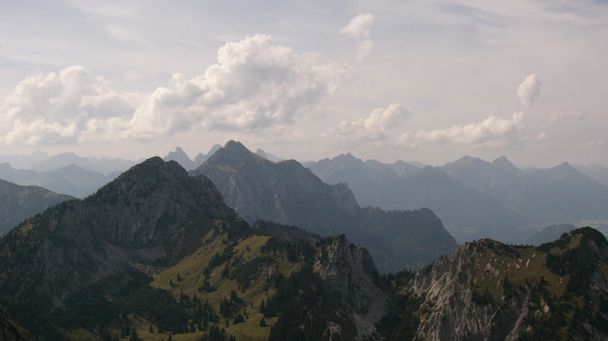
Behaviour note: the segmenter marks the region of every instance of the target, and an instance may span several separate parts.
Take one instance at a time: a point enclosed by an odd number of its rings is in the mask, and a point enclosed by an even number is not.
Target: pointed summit
[[[250,162],[272,163],[249,150],[241,142],[230,140],[221,148],[208,158],[205,164],[209,163],[218,164],[227,164],[235,166],[246,164]],[[204,164],[195,171],[196,174],[200,174],[199,169],[204,166]]]
[[[181,166],[188,170],[193,169],[194,167],[194,163],[184,151],[181,147],[176,147],[176,149],[172,152],[168,153],[164,158],[165,161],[174,161],[178,162]]]
[[[491,164],[495,167],[508,173],[515,175],[520,173],[520,170],[505,156],[503,155],[498,158],[494,160]]]

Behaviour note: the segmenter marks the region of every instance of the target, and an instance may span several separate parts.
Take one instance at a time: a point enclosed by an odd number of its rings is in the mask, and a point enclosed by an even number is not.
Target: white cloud
[[[297,54],[293,49],[273,43],[270,36],[256,35],[237,42],[226,43],[218,52],[218,62],[205,70],[204,74],[189,79],[181,74],[175,74],[170,85],[166,87],[159,87],[135,113],[129,128],[132,137],[143,138],[189,129],[193,125],[200,125],[206,128],[227,131],[254,131],[292,123],[295,118],[313,110],[319,102],[333,91],[345,71],[344,65],[326,64],[320,63],[315,57]]]
[[[31,145],[88,142],[111,139],[149,139],[202,127],[210,130],[251,132],[287,126],[293,123],[296,118],[314,111],[319,103],[335,89],[340,79],[347,71],[347,65],[319,63],[318,57],[298,54],[291,48],[275,44],[268,35],[256,35],[237,42],[227,43],[218,50],[217,63],[207,68],[203,74],[190,78],[180,74],[174,74],[168,86],[158,88],[149,95],[114,92],[106,86],[106,81],[82,66],[69,67],[57,72],[32,76],[20,82],[0,106],[0,118],[7,123],[0,127],[0,143]]]
[[[419,130],[414,134],[408,134],[404,136],[405,141],[424,142],[434,142],[463,144],[493,147],[499,147],[511,144],[517,139],[518,133],[521,129],[524,116],[524,112],[516,112],[509,118],[503,118],[498,116],[492,115],[480,122],[463,125],[455,125],[446,129],[437,129],[429,131],[425,130]]]
[[[359,14],[351,19],[340,31],[340,34],[345,37],[356,42],[357,46],[357,59],[361,60],[370,55],[373,48],[373,42],[371,38],[371,30],[375,22],[373,15],[369,14]]]
[[[322,134],[327,138],[337,141],[344,145],[354,145],[372,142],[383,143],[391,140],[396,133],[413,113],[398,103],[393,103],[385,107],[376,108],[366,117],[351,121],[342,121],[336,129],[332,129]]]
[[[538,98],[540,94],[541,87],[541,83],[539,78],[537,74],[529,74],[525,79],[517,88],[517,95],[523,108],[527,108],[531,107]]]
[[[0,129],[0,140],[7,144],[15,144],[34,145],[76,142],[90,120],[105,120],[110,118],[130,115],[141,99],[137,94],[127,93],[117,93],[107,88],[103,79],[95,76],[92,72],[82,66],[71,66],[60,71],[46,74],[39,74],[25,79],[18,84],[0,106],[0,117],[5,123]]]
[[[552,124],[557,122],[561,120],[582,120],[586,118],[585,114],[581,112],[553,112],[550,117],[550,121]]]

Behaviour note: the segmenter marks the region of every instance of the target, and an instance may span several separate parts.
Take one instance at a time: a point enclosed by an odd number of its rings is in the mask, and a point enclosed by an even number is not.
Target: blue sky
[[[606,128],[608,124],[607,85],[608,3],[595,1],[382,1],[134,1],[24,1],[0,3],[0,119],[0,144],[4,153],[26,153],[38,149],[50,152],[74,151],[81,154],[137,158],[164,153],[180,144],[190,155],[233,137],[287,158],[315,159],[348,151],[365,158],[417,160],[437,164],[468,154],[491,158],[504,154],[520,164],[551,165],[566,160],[576,163],[608,163]]]

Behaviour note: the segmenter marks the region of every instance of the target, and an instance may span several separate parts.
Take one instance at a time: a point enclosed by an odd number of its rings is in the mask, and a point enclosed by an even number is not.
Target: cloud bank
[[[268,35],[256,35],[237,42],[229,42],[218,50],[217,62],[206,69],[203,74],[189,78],[182,74],[174,74],[169,85],[158,88],[150,94],[119,93],[107,88],[104,80],[82,66],[69,67],[60,71],[28,78],[19,83],[0,107],[0,115],[7,123],[0,132],[0,140],[6,144],[40,145],[102,140],[106,138],[149,139],[201,127],[214,130],[252,132],[291,124],[300,116],[312,112],[325,97],[331,94],[347,70],[346,65],[321,63],[317,57],[297,54],[292,48],[275,44]]]
[[[0,140],[6,144],[16,144],[33,145],[67,143],[77,142],[81,136],[90,134],[91,122],[104,121],[110,121],[114,118],[127,117],[141,101],[141,96],[133,93],[118,93],[106,87],[104,79],[96,76],[89,70],[82,66],[72,66],[57,72],[36,75],[25,79],[18,84],[0,106],[0,116],[5,123],[0,128]]]

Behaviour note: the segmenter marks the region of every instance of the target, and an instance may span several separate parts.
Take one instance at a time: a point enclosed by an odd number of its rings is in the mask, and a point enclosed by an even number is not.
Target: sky
[[[285,158],[313,160],[349,152],[363,158],[389,162],[400,159],[439,165],[468,154],[490,160],[503,154],[519,165],[550,166],[563,162],[608,165],[608,1],[598,0],[528,0],[524,1],[466,0],[407,1],[403,0],[347,1],[286,0],[278,1],[211,0],[207,1],[23,1],[0,3],[0,154],[76,152],[81,155],[138,159],[164,154],[180,145],[190,156],[233,138],[253,149],[260,148]]]

